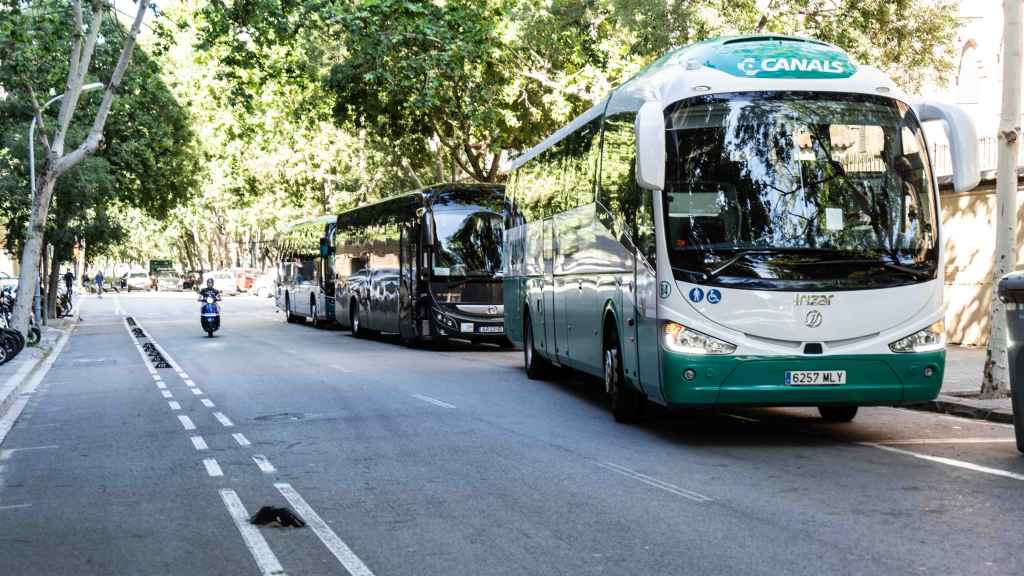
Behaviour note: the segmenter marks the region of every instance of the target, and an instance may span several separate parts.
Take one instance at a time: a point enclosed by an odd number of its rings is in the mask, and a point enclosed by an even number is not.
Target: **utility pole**
[[[1010,393],[1007,351],[1007,328],[1003,305],[996,296],[997,280],[1014,269],[1016,264],[1017,164],[1021,132],[1021,67],[1024,62],[1022,55],[1022,0],[1004,0],[1003,66],[1002,83],[1002,105],[998,134],[998,151],[996,209],[996,240],[993,264],[990,327],[986,364],[980,393],[981,397],[1005,397]]]

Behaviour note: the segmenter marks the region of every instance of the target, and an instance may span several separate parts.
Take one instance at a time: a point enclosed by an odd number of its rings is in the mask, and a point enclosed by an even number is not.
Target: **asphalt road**
[[[1007,426],[891,408],[864,409],[852,424],[824,424],[813,410],[784,409],[654,414],[641,426],[614,423],[596,387],[571,374],[546,383],[526,380],[519,353],[461,346],[440,350],[409,350],[390,340],[355,340],[345,332],[286,324],[267,299],[229,298],[223,303],[224,327],[212,340],[199,329],[198,306],[189,294],[130,294],[82,301],[82,319],[0,446],[0,574],[341,574],[382,575],[667,574],[944,574],[1024,574],[1024,470]],[[243,518],[263,505],[292,507],[310,524],[300,529],[251,527]],[[155,369],[142,344],[158,346],[171,366]],[[125,317],[133,317],[147,338],[132,335]]]

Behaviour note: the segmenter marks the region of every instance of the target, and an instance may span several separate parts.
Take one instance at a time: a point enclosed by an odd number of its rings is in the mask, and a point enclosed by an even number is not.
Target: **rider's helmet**
[[[212,289],[214,286],[214,279],[212,278],[208,278],[206,282],[207,287]]]

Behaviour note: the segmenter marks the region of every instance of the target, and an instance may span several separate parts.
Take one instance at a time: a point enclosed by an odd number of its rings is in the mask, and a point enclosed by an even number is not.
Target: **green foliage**
[[[135,50],[130,70],[124,79],[105,126],[104,139],[96,155],[81,162],[58,181],[46,227],[46,239],[56,247],[58,257],[67,258],[77,239],[85,240],[92,255],[100,253],[125,239],[125,228],[135,224],[118,217],[124,207],[135,207],[148,216],[161,217],[193,195],[198,183],[199,170],[190,118],[161,79],[160,65],[141,50]],[[6,222],[8,249],[18,251],[23,240],[29,208],[29,184],[27,160],[27,129],[33,115],[32,96],[38,101],[64,91],[70,46],[70,6],[61,0],[30,6],[4,0],[0,22],[0,87],[7,96],[0,100],[0,150],[0,222]],[[119,55],[126,30],[110,16],[104,20],[93,61],[91,81],[108,82]],[[84,94],[68,133],[68,145],[75,146],[85,138],[100,100],[99,92]],[[44,116],[45,129],[36,131],[46,133],[55,125],[58,105],[52,105]],[[36,144],[37,173],[45,160],[43,148]]]

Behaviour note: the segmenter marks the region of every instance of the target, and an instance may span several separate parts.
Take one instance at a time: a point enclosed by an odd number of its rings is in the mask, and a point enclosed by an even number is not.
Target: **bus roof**
[[[517,169],[525,163],[596,117],[636,111],[646,102],[658,102],[665,106],[682,99],[699,95],[734,92],[789,91],[839,92],[884,95],[905,101],[905,97],[891,79],[875,67],[859,65],[843,50],[833,45],[814,39],[780,35],[749,35],[711,39],[682,47],[667,53],[651,63],[571,122],[516,158],[511,169]]]
[[[387,206],[391,205],[412,208],[424,206],[446,201],[468,201],[471,194],[483,192],[491,192],[499,198],[504,189],[504,185],[491,183],[438,183],[413,191],[390,197],[344,211],[339,216],[376,207]]]

